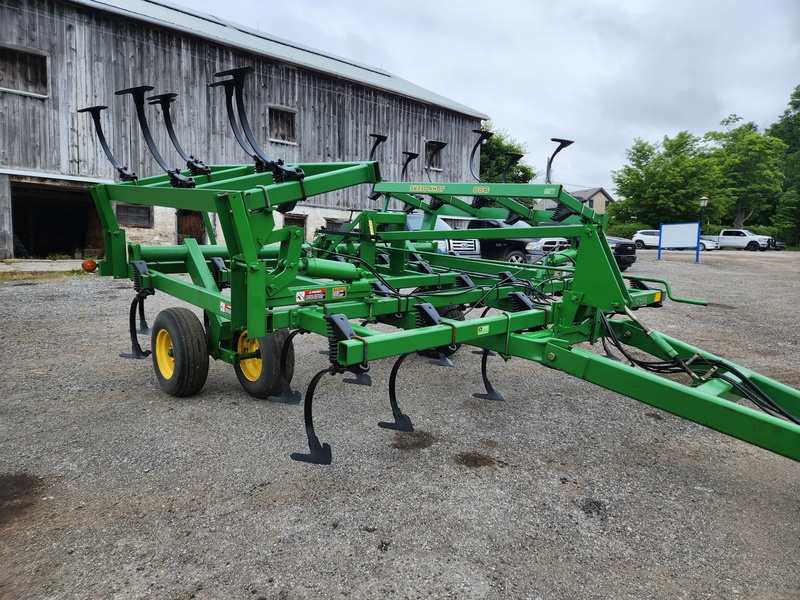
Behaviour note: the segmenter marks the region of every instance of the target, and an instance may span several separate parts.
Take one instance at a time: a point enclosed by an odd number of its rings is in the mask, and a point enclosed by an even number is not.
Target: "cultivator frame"
[[[232,364],[244,388],[255,396],[287,403],[298,403],[301,395],[291,387],[294,335],[311,332],[325,338],[330,362],[308,384],[304,409],[309,452],[292,454],[295,459],[322,464],[331,462],[331,447],[318,441],[313,422],[313,398],[317,384],[325,374],[343,374],[350,383],[369,384],[370,362],[397,356],[389,381],[389,399],[394,421],[381,423],[382,427],[408,431],[414,427],[397,403],[396,375],[406,356],[418,352],[435,356],[443,365],[461,344],[482,350],[481,370],[486,391],[475,395],[490,400],[503,399],[488,379],[488,357],[520,357],[556,369],[800,462],[800,392],[650,329],[639,319],[638,309],[662,306],[664,300],[703,303],[674,297],[667,281],[621,274],[604,236],[605,218],[555,184],[383,182],[377,162],[283,164],[270,158],[257,144],[245,117],[240,95],[247,70],[236,69],[222,73],[230,122],[237,139],[256,164],[208,166],[180,151],[190,170],[178,171],[159,161],[166,174],[139,179],[114,159],[99,128],[100,106],[86,109],[94,119],[104,149],[125,181],[91,188],[105,233],[106,256],[99,264],[99,274],[132,280],[136,294],[130,308],[131,357],[143,358],[151,354],[140,347],[136,318],[143,322],[145,298],[159,291],[203,310],[203,325],[189,312],[171,308],[155,319],[151,346],[157,379],[168,393],[177,396],[196,394],[206,381],[209,357]],[[148,246],[128,243],[112,208],[116,202],[190,210],[216,216],[226,242],[203,245],[188,237],[179,245]],[[365,210],[344,230],[323,229],[307,244],[303,227],[276,227],[276,213],[285,212],[310,197],[362,185],[376,202],[376,210]],[[566,237],[573,247],[526,266],[437,253],[437,242],[444,239],[508,237],[510,232],[519,237]],[[446,214],[537,222],[552,218],[551,225],[500,230],[434,231],[433,218]],[[407,231],[405,218],[412,209],[426,213],[423,231]],[[531,209],[539,198],[556,202],[556,214]],[[172,94],[151,98],[167,112]],[[479,317],[463,319],[463,311],[481,310]],[[375,322],[395,327],[389,332],[371,327]],[[372,154],[383,137],[375,136]],[[744,397],[757,407],[738,403]],[[593,351],[599,341],[606,352]],[[178,145],[170,123],[170,139]],[[399,202],[404,210],[388,210]],[[613,356],[611,346],[626,359]]]

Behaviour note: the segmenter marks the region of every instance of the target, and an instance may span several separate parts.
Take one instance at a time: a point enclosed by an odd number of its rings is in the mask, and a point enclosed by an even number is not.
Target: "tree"
[[[789,106],[777,122],[772,125],[767,131],[768,135],[781,139],[787,146],[787,158],[784,171],[786,176],[786,189],[794,189],[800,192],[800,85],[795,88],[790,98]]]
[[[800,193],[793,189],[783,193],[778,203],[775,213],[772,217],[771,221],[773,226],[784,232],[784,237],[793,237],[793,241],[797,240],[800,232]]]
[[[731,115],[720,123],[728,129],[726,132],[709,132],[705,138],[719,145],[712,153],[722,172],[726,192],[732,199],[726,215],[736,228],[741,228],[748,219],[758,225],[767,224],[774,213],[782,191],[785,177],[782,171],[787,145],[779,138],[760,134],[755,123],[747,123],[739,125],[741,118],[736,115]]]
[[[623,198],[607,205],[606,210],[612,223],[631,223],[636,222],[640,224],[640,229],[650,228],[651,224],[639,220],[636,213],[636,204],[631,200]]]
[[[768,135],[781,139],[787,146],[786,157],[783,167],[783,172],[785,176],[784,187],[784,192],[778,201],[775,213],[772,218],[772,223],[778,230],[778,234],[788,243],[798,243],[800,239],[800,86],[797,86],[791,96],[789,106],[777,122],[772,125],[767,131]]]
[[[624,205],[613,210],[613,215],[621,216],[626,213],[640,222],[652,225],[698,220],[700,215],[699,199],[704,196],[711,198],[705,214],[709,222],[723,214],[728,202],[728,196],[720,191],[721,173],[715,162],[701,143],[701,139],[684,131],[671,138],[665,136],[660,144],[654,145],[637,138],[633,147],[627,151],[628,164],[612,174],[619,195],[625,199]]]
[[[525,154],[526,150],[525,146],[514,139],[504,130],[498,130],[482,144],[480,151],[480,176],[483,181],[494,183],[503,182],[503,174],[509,162],[508,153]],[[539,175],[532,166],[521,161],[510,167],[506,175],[506,182],[511,183],[528,183]],[[487,121],[481,128],[485,131],[491,131],[492,123]]]
[[[653,226],[658,224],[698,219],[700,211],[698,201],[701,196],[709,197],[710,201],[705,211],[705,223],[731,222],[739,229],[748,222],[753,225],[772,225],[790,243],[800,242],[800,86],[796,86],[784,115],[764,133],[759,132],[757,125],[733,114],[722,120],[723,131],[708,132],[702,139],[683,131],[673,138],[665,137],[659,144],[651,144],[637,138],[627,153],[628,163],[612,175],[622,200],[609,210],[612,219],[618,222],[625,219]]]

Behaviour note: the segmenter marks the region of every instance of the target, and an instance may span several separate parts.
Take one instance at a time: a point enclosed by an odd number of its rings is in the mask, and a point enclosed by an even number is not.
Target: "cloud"
[[[494,124],[528,147],[526,161],[541,170],[554,147],[550,137],[567,137],[577,142],[558,156],[555,174],[575,187],[613,186],[610,173],[624,166],[625,152],[637,137],[654,142],[683,130],[699,135],[716,128],[732,112],[765,128],[781,115],[795,86],[800,85],[800,4],[795,0],[762,0],[757,3],[744,0],[675,0],[668,2],[613,0],[496,0],[490,3],[467,0],[408,0],[402,3],[379,3],[363,0],[341,0],[335,3],[312,0],[294,0],[289,11],[267,11],[255,0],[226,0],[223,18],[327,52],[378,67],[490,115]],[[219,2],[195,0],[192,7],[211,14],[220,13]]]

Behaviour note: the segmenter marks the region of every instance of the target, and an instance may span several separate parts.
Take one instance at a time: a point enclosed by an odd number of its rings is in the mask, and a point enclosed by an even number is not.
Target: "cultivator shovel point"
[[[290,333],[282,346],[281,350],[279,367],[280,383],[280,395],[270,395],[267,399],[273,402],[288,404],[299,404],[301,400],[301,393],[292,389],[290,384],[291,378],[291,374],[289,371],[289,361],[291,356],[292,363],[294,362],[293,347],[293,339],[298,335],[305,333],[302,329],[298,329]]]
[[[390,406],[394,420],[393,422],[379,422],[378,425],[383,428],[408,432],[413,431],[413,425],[410,418],[401,411],[397,402],[396,387],[397,374],[401,365],[410,354],[402,354],[395,362],[391,371],[389,381],[389,394]]]
[[[315,374],[304,394],[304,421],[309,451],[290,458],[315,464],[331,463],[331,446],[319,440],[313,422],[314,395],[326,374],[347,382],[369,386],[372,361],[395,357],[389,380],[389,402],[393,421],[379,421],[380,428],[413,432],[412,419],[400,409],[397,396],[397,374],[409,356],[423,354],[450,366],[460,346],[473,346],[479,355],[484,391],[474,396],[491,401],[503,401],[487,374],[489,357],[525,359],[582,379],[795,460],[800,460],[800,395],[799,391],[648,328],[641,313],[671,301],[701,304],[705,302],[674,297],[668,281],[621,274],[604,234],[606,219],[549,179],[552,158],[571,142],[563,139],[549,160],[547,184],[483,183],[472,167],[473,182],[431,182],[432,159],[446,144],[429,142],[425,168],[428,182],[406,182],[409,164],[419,153],[406,151],[399,182],[383,181],[376,161],[287,165],[269,156],[258,144],[244,111],[243,92],[250,67],[221,71],[211,86],[224,88],[227,114],[233,135],[254,164],[207,166],[179,147],[169,114],[173,93],[149,97],[150,104],[161,106],[171,142],[188,166],[184,172],[168,166],[154,145],[144,111],[146,85],[118,92],[133,97],[143,138],[165,174],[140,179],[114,159],[100,128],[101,105],[89,108],[101,146],[123,181],[91,188],[104,231],[106,256],[99,264],[100,275],[132,279],[136,294],[128,314],[133,358],[152,356],[157,380],[169,395],[189,395],[199,392],[207,378],[209,357],[232,365],[243,388],[253,396],[285,404],[299,404],[302,393],[293,389],[294,340],[299,333],[317,335],[329,363]],[[177,245],[127,244],[112,207],[116,202],[195,211],[215,215],[227,243],[202,245],[190,237]],[[383,207],[361,211],[345,229],[320,229],[313,241],[307,244],[302,227],[277,227],[276,216],[314,196],[363,185]],[[485,244],[510,235],[521,237],[563,237],[571,241],[571,248],[542,256],[537,262],[515,264],[440,253],[439,242],[477,238]],[[160,291],[195,307],[203,318],[184,308],[165,309],[154,321],[151,350],[142,350],[137,336],[145,330],[144,299]],[[435,230],[436,216],[494,218],[518,223],[514,229]],[[408,212],[423,212],[423,229],[409,232]],[[556,212],[533,209],[540,199],[557,204]],[[370,158],[387,137],[373,133]],[[480,131],[469,162],[491,132]],[[547,224],[520,228],[519,222]]]
[[[494,354],[490,350],[484,349],[481,353],[481,375],[486,391],[485,393],[474,393],[473,396],[477,398],[495,401],[504,401],[503,396],[495,390],[488,378],[487,369],[487,365],[489,356]]]

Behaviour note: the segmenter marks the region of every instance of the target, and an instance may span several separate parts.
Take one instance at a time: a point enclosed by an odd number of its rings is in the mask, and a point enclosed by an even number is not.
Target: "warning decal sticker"
[[[316,289],[314,290],[308,290],[300,291],[296,293],[296,301],[301,302],[318,301],[326,299],[326,289]]]

